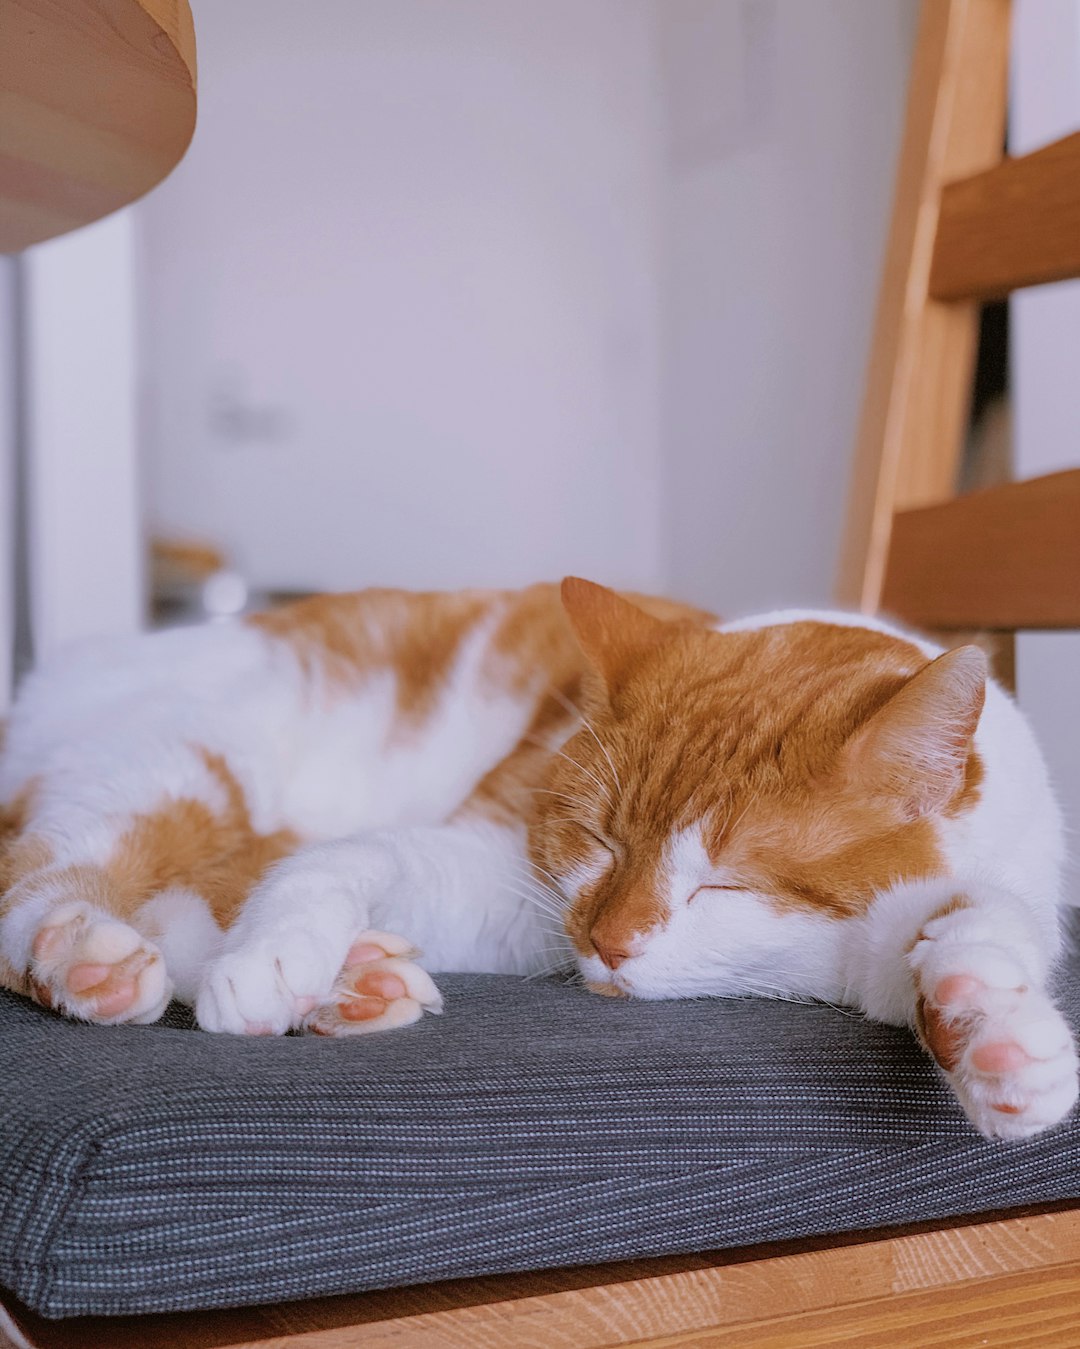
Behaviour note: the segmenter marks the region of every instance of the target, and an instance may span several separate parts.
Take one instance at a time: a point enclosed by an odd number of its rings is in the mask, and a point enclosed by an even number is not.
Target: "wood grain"
[[[634,1349],[659,1349],[737,1343],[740,1349],[819,1349],[844,1346],[854,1349],[992,1349],[1075,1349],[1080,1342],[1080,1263],[1058,1269],[1002,1277],[956,1288],[842,1307],[834,1310],[777,1317],[740,1328],[736,1341],[725,1341],[710,1329],[637,1341]]]
[[[967,414],[977,333],[977,312],[973,304],[942,303],[931,298],[928,287],[944,183],[987,169],[1000,161],[1004,135],[1010,0],[923,0],[916,44],[890,233],[888,239],[856,449],[838,583],[839,601],[872,613],[879,605],[894,512],[946,499],[953,494]]]
[[[34,1349],[34,1347],[19,1328],[5,1307],[0,1304],[0,1349]]]
[[[1080,628],[1080,470],[1071,470],[973,493],[936,507],[899,513],[895,521],[881,603],[887,610],[921,626],[939,629],[977,628],[1006,630]]]
[[[196,98],[194,31],[187,0],[4,0],[0,6],[0,252],[15,251],[96,220],[142,196],[173,168],[187,148],[195,126]]]
[[[943,190],[930,279],[930,294],[940,300],[998,298],[1018,288],[1080,277],[1080,136],[1078,132],[1030,154],[1005,160],[993,169],[947,185]]]
[[[717,1253],[717,1264],[619,1281],[606,1281],[601,1266],[586,1286],[499,1299],[500,1280],[487,1280],[491,1300],[439,1310],[425,1310],[440,1299],[440,1286],[382,1294],[193,1316],[100,1319],[48,1322],[14,1308],[15,1317],[35,1349],[295,1349],[350,1349],[358,1345],[392,1349],[587,1349],[642,1343],[708,1343],[710,1334],[737,1335],[737,1344],[774,1343],[751,1334],[818,1334],[821,1327],[869,1326],[874,1334],[889,1329],[888,1308],[900,1304],[916,1327],[930,1324],[916,1295],[935,1294],[925,1306],[953,1306],[961,1289],[978,1289],[982,1298],[1001,1285],[1001,1306],[1016,1296],[1012,1275],[1068,1269],[1073,1288],[1080,1257],[1080,1213],[1067,1209],[879,1239],[838,1238],[832,1245],[768,1256],[743,1251]],[[934,1340],[894,1339],[836,1340],[837,1343],[933,1344]],[[775,1344],[831,1343],[826,1340],[788,1338]],[[364,1305],[382,1306],[385,1314],[372,1320]],[[559,1281],[558,1273],[513,1278]],[[1045,1283],[1042,1291],[1057,1298],[1056,1284]]]

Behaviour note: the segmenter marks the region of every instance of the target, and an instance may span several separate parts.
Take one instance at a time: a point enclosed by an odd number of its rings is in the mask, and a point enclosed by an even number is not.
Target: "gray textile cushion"
[[[0,1282],[45,1316],[178,1310],[272,1301],[469,1275],[711,1248],[926,1219],[1080,1195],[1080,1124],[1019,1146],[986,1143],[973,1133],[909,1035],[830,1008],[755,1001],[616,1002],[559,984],[490,976],[445,976],[446,1013],[403,1031],[346,1041],[309,1038],[254,1039],[194,1033],[178,1008],[156,1027],[102,1029],[72,1024],[12,995],[0,995]],[[1066,980],[1066,1014],[1080,1019],[1080,967]]]

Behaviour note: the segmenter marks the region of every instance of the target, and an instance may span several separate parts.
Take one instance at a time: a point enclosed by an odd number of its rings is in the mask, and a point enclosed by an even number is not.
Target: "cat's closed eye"
[[[700,896],[709,892],[724,893],[744,893],[748,891],[748,887],[735,884],[711,884],[698,887],[690,896],[687,902],[691,903]]]
[[[601,848],[613,857],[618,858],[619,854],[619,849],[617,844],[594,831],[593,829],[587,826],[580,826],[582,831],[592,843]]]
[[[596,827],[577,819],[566,818],[562,821],[563,827],[571,830],[577,841],[591,852],[595,849],[600,849],[616,860],[621,856],[621,850],[618,844],[598,831]]]

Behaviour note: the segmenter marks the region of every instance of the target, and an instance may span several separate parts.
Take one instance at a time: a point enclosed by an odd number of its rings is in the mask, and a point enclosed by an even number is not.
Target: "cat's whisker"
[[[560,887],[561,883],[560,879],[552,873],[534,861],[531,865],[533,869],[548,877],[552,881],[556,887]],[[561,898],[561,890],[556,889],[556,893],[559,893]]]
[[[581,820],[577,817],[573,815],[554,815],[549,817],[549,822],[556,823],[569,823],[581,827]]]
[[[512,878],[516,881],[546,894],[551,898],[561,903],[565,903],[565,898],[561,892],[538,877],[535,872],[540,871],[546,875],[552,875],[533,863],[525,862],[515,862],[516,869],[510,873]]]
[[[601,779],[594,774],[561,748],[553,748],[542,743],[532,736],[526,735],[523,739],[538,745],[549,752],[562,758],[575,767],[595,784],[598,789],[603,792],[608,802],[612,801],[610,789]]]
[[[725,835],[730,835],[733,831],[743,819],[757,799],[757,794],[753,794],[735,820],[730,822],[726,821],[723,827],[723,831]]]
[[[610,788],[600,778],[563,750],[559,749],[554,752],[574,766],[594,783],[600,791],[604,793],[606,799],[611,802],[611,795]]]
[[[567,911],[566,906],[560,904],[551,897],[540,892],[530,891],[523,891],[519,889],[514,892],[526,895],[535,906],[551,916],[562,919]]]
[[[579,718],[584,729],[588,731],[605,757],[611,769],[617,790],[621,793],[622,789],[620,780],[612,758],[608,750],[600,739],[593,726],[578,707],[558,689],[552,686],[551,691],[564,707]]]
[[[553,928],[547,928],[543,927],[538,929],[541,936],[548,936],[556,941],[561,936],[565,936],[565,932],[560,933]],[[552,946],[550,947],[543,947],[539,954],[543,954],[543,951],[559,951],[564,950],[564,947],[558,946]],[[567,959],[573,959],[573,955],[569,955]]]
[[[516,887],[512,884],[508,884],[507,889],[519,898],[529,903],[542,913],[551,918],[558,920],[562,919],[564,911],[556,908],[541,897],[522,889]]]
[[[553,789],[541,788],[531,788],[532,794],[545,794],[562,799],[572,805],[580,807],[587,812],[593,804],[584,798],[567,794]]]
[[[557,884],[557,878],[535,863],[520,864],[520,870],[514,874],[514,878],[519,882],[535,888],[552,900],[564,911],[567,906],[567,900],[562,891],[536,877],[535,872],[539,871],[548,876]]]
[[[539,889],[560,903],[565,904],[566,900],[564,893],[553,884],[539,877],[546,876],[551,877],[552,881],[558,881],[548,872],[533,862],[525,865],[517,878]]]
[[[530,980],[556,973],[569,974],[576,971],[574,967],[572,953],[562,952],[562,959],[548,961],[525,977]],[[542,955],[550,953],[555,948],[548,948],[535,954]],[[555,954],[561,954],[557,950]]]
[[[559,912],[544,905],[533,896],[517,890],[512,890],[509,892],[515,895],[520,899],[529,904],[540,913],[549,918],[556,921],[560,921],[562,916]]]
[[[758,979],[748,981],[744,988],[737,996],[741,998],[764,998],[801,1005],[823,1005],[843,1015],[857,1019],[865,1019],[864,1014],[857,1009],[834,1003],[824,998],[808,994],[795,993],[781,985]]]

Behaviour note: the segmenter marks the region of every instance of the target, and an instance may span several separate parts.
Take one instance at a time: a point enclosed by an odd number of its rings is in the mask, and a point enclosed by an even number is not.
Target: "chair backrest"
[[[870,613],[882,608],[922,627],[940,630],[1007,631],[1080,626],[1080,469],[955,496],[971,394],[980,303],[1020,288],[1080,276],[1080,132],[1023,157],[1003,158],[1011,0],[923,0],[895,198],[858,441],[839,585],[840,600]]]

